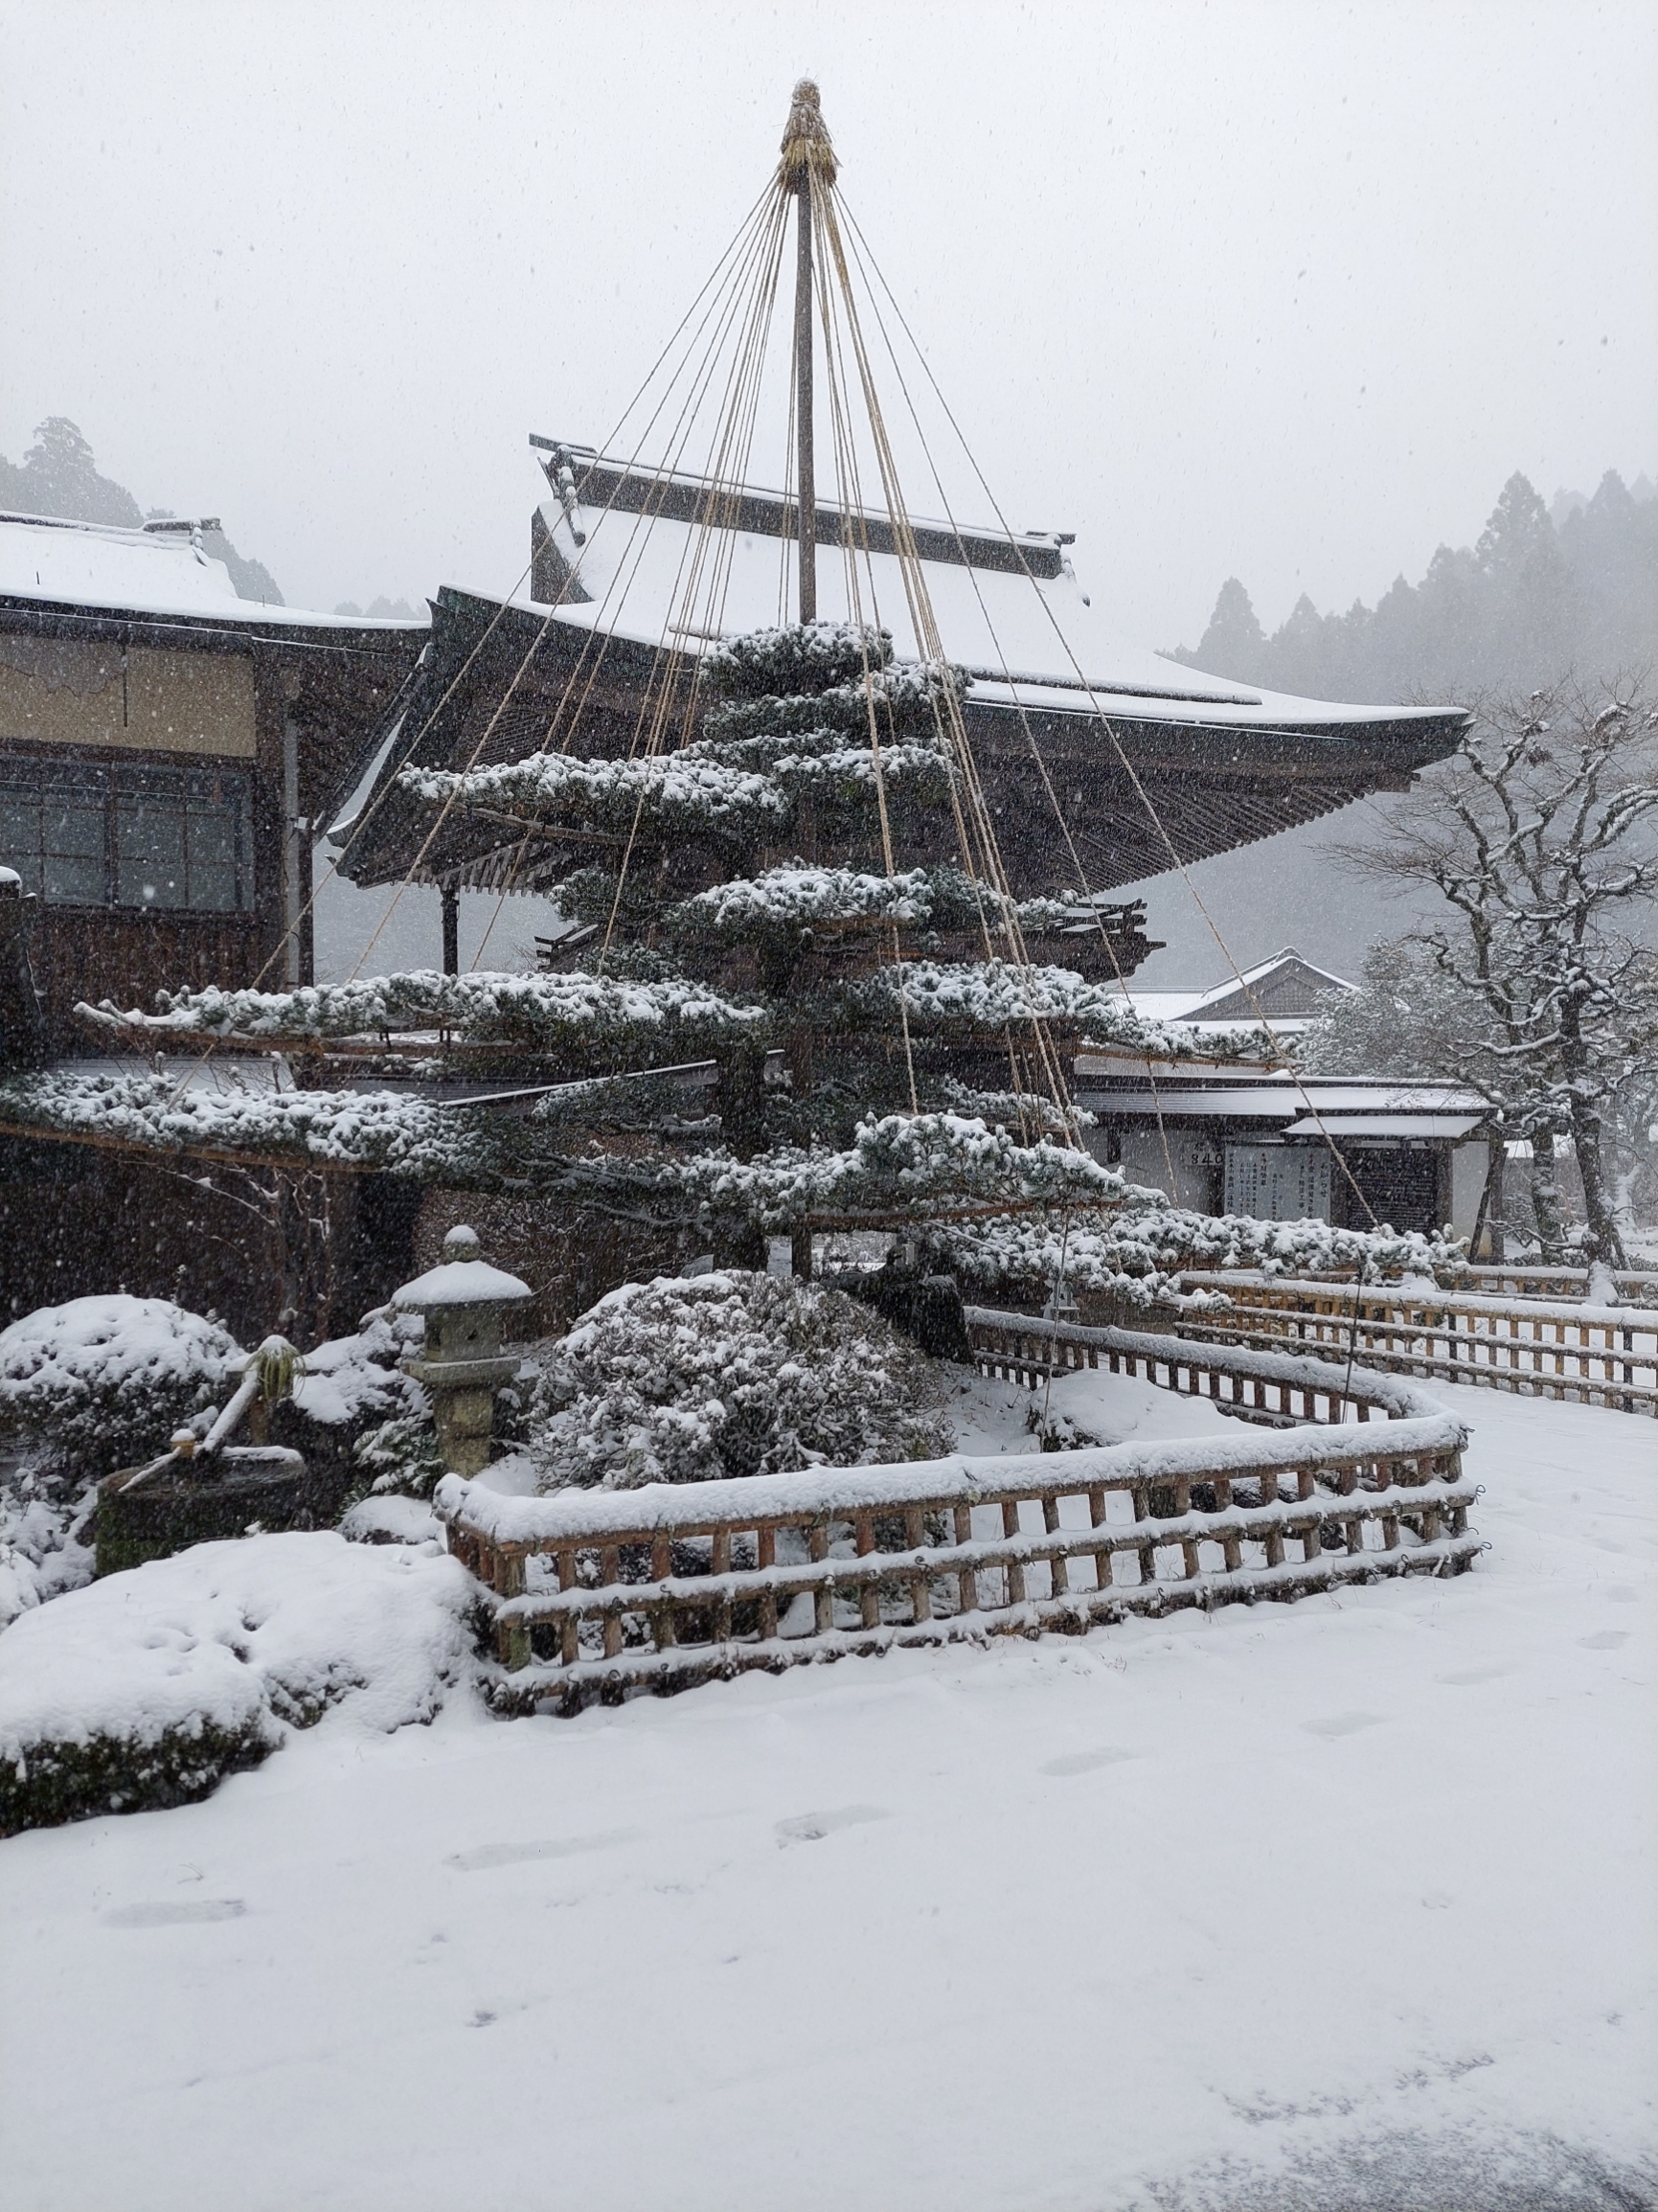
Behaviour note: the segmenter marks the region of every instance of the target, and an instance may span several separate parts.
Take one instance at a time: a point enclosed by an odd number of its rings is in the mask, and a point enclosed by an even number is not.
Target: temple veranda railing
[[[1658,1310],[1556,1302],[1530,1295],[1492,1296],[1461,1291],[1424,1292],[1419,1288],[1269,1278],[1251,1273],[1206,1272],[1183,1277],[1183,1288],[1222,1293],[1230,1304],[1184,1311],[1174,1325],[1181,1337],[1261,1350],[1293,1350],[1329,1361],[1358,1360],[1370,1368],[1427,1380],[1465,1382],[1658,1416]]]
[[[1031,1383],[1056,1367],[1102,1366],[1211,1401],[1249,1424],[1238,1435],[767,1475],[676,1486],[514,1497],[450,1474],[434,1499],[453,1550],[488,1592],[496,1649],[488,1691],[500,1710],[575,1712],[587,1702],[903,1646],[1088,1629],[1179,1608],[1298,1596],[1404,1574],[1460,1574],[1483,1547],[1466,1523],[1477,1490],[1462,1476],[1463,1423],[1403,1382],[1358,1369],[1336,1381],[1325,1362],[972,1309],[966,1316],[980,1368]]]

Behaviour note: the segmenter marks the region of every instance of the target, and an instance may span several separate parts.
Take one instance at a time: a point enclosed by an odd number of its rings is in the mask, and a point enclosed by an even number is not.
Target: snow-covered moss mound
[[[839,1290],[738,1270],[624,1286],[583,1315],[549,1357],[530,1446],[547,1490],[571,1485],[621,1488],[792,1471],[822,1461],[841,1466],[943,1454],[952,1442],[933,1364],[880,1318]]]
[[[103,1473],[155,1450],[180,1424],[214,1402],[229,1375],[246,1356],[219,1324],[164,1300],[113,1294],[84,1297],[35,1311],[0,1332],[0,1427],[24,1434],[95,1473]]]
[[[335,1705],[364,1731],[386,1731],[432,1718],[469,1664],[472,1585],[459,1562],[431,1550],[351,1544],[332,1533],[295,1533],[208,1544],[104,1580],[26,1613],[0,1639],[0,1835],[98,1814],[176,1805],[209,1794],[227,1771],[261,1762],[293,1728],[309,1726]]]

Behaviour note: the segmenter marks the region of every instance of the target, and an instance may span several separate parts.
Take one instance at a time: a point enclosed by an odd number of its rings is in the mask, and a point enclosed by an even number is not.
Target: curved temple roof
[[[1371,790],[1404,787],[1418,769],[1454,750],[1467,722],[1463,713],[1304,700],[1202,673],[1122,640],[1077,579],[1060,534],[1010,535],[918,519],[913,526],[940,637],[973,677],[966,716],[1016,892],[1075,885],[1034,747],[1096,890],[1138,879],[1192,861],[1324,815]],[[718,640],[791,619],[795,591],[794,507],[784,495],[614,462],[539,438],[552,494],[532,515],[531,595],[506,604],[447,590],[438,595],[430,666],[394,743],[385,729],[369,809],[360,808],[344,871],[365,884],[399,878],[414,862],[432,819],[386,786],[407,761],[457,766],[518,758],[545,743],[568,743],[568,701],[584,700],[578,752],[626,751],[647,684],[661,681],[665,661],[687,668]],[[921,658],[889,518],[819,506],[819,618],[875,620],[891,631],[899,660]],[[448,825],[419,869],[430,878],[486,888],[509,881],[501,830],[476,823]],[[510,880],[529,890],[536,875],[514,864]]]
[[[1065,549],[1075,540],[1064,533],[1009,534],[912,517],[937,626],[950,658],[970,669],[976,701],[1091,714],[1100,709],[1185,723],[1194,717],[1224,726],[1289,728],[1336,738],[1364,725],[1442,726],[1442,711],[1305,700],[1202,673],[1122,639],[1079,582]],[[554,497],[540,505],[534,539],[543,558],[533,589],[555,578],[563,582],[557,620],[653,644],[664,641],[688,649],[789,619],[796,590],[793,504],[784,494],[723,487],[681,472],[642,471],[555,446]],[[891,632],[898,660],[920,658],[890,521],[885,515],[819,505],[817,583],[820,620],[874,619]],[[558,456],[563,456],[575,497],[557,497]],[[860,604],[852,605],[851,566]]]

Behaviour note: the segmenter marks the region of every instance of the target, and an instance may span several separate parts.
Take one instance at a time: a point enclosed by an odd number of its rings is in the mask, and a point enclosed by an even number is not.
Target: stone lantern
[[[488,1264],[481,1256],[480,1242],[472,1228],[459,1225],[445,1236],[441,1264],[394,1293],[396,1307],[423,1313],[425,1329],[421,1357],[403,1361],[404,1370],[423,1386],[432,1400],[439,1448],[445,1468],[467,1478],[476,1477],[489,1462],[494,1391],[512,1379],[520,1362],[500,1350],[506,1310],[533,1298],[533,1290],[521,1280]]]

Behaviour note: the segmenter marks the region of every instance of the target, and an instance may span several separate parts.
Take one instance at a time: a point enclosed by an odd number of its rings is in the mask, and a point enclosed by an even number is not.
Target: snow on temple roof
[[[1213,1018],[1222,1014],[1246,1014],[1251,1011],[1245,1002],[1235,1008],[1232,1002],[1236,997],[1241,1001],[1246,988],[1260,997],[1269,1015],[1275,1009],[1264,993],[1277,987],[1282,993],[1321,995],[1328,991],[1352,991],[1352,983],[1309,962],[1291,946],[1241,971],[1239,975],[1194,997],[1186,1010],[1188,1019]],[[1309,996],[1304,1005],[1283,1008],[1287,1012],[1315,1012]]]
[[[385,621],[326,614],[238,597],[225,564],[205,552],[199,542],[200,527],[170,521],[137,530],[7,513],[0,514],[0,597],[81,609],[209,619],[237,624],[367,632],[404,631],[424,626],[424,618]]]
[[[1354,991],[1352,983],[1311,963],[1292,946],[1240,971],[1237,977],[1203,990],[1127,990],[1123,995],[1135,1012],[1146,1018],[1182,1024],[1210,1036],[1258,1027],[1262,1013],[1280,1035],[1297,1035],[1321,1015],[1321,1000],[1330,992]]]
[[[1084,716],[1114,709],[1141,719],[1319,731],[1334,736],[1372,724],[1443,724],[1443,711],[1308,701],[1202,673],[1121,639],[1079,582],[1064,549],[1073,539],[1058,533],[1008,534],[917,521],[917,536],[937,624],[946,653],[973,674],[973,701]],[[549,594],[561,582],[556,622],[696,652],[718,639],[792,619],[796,581],[793,509],[783,495],[716,486],[685,473],[638,470],[561,446],[548,471],[556,494],[540,505],[533,536],[547,550],[539,571]],[[891,631],[898,660],[921,659],[888,519],[820,505],[817,582],[820,620],[874,619]],[[855,561],[859,607],[851,605],[843,535],[861,544]]]
[[[1296,1076],[1286,1070],[1206,1069],[1198,1073],[1175,1063],[1156,1063],[1153,1083],[1144,1061],[1130,1061],[1125,1056],[1083,1053],[1076,1062],[1078,1103],[1105,1116],[1145,1115],[1181,1121],[1254,1122],[1285,1136],[1465,1136],[1486,1122],[1492,1110],[1481,1094],[1451,1083],[1392,1079]]]

